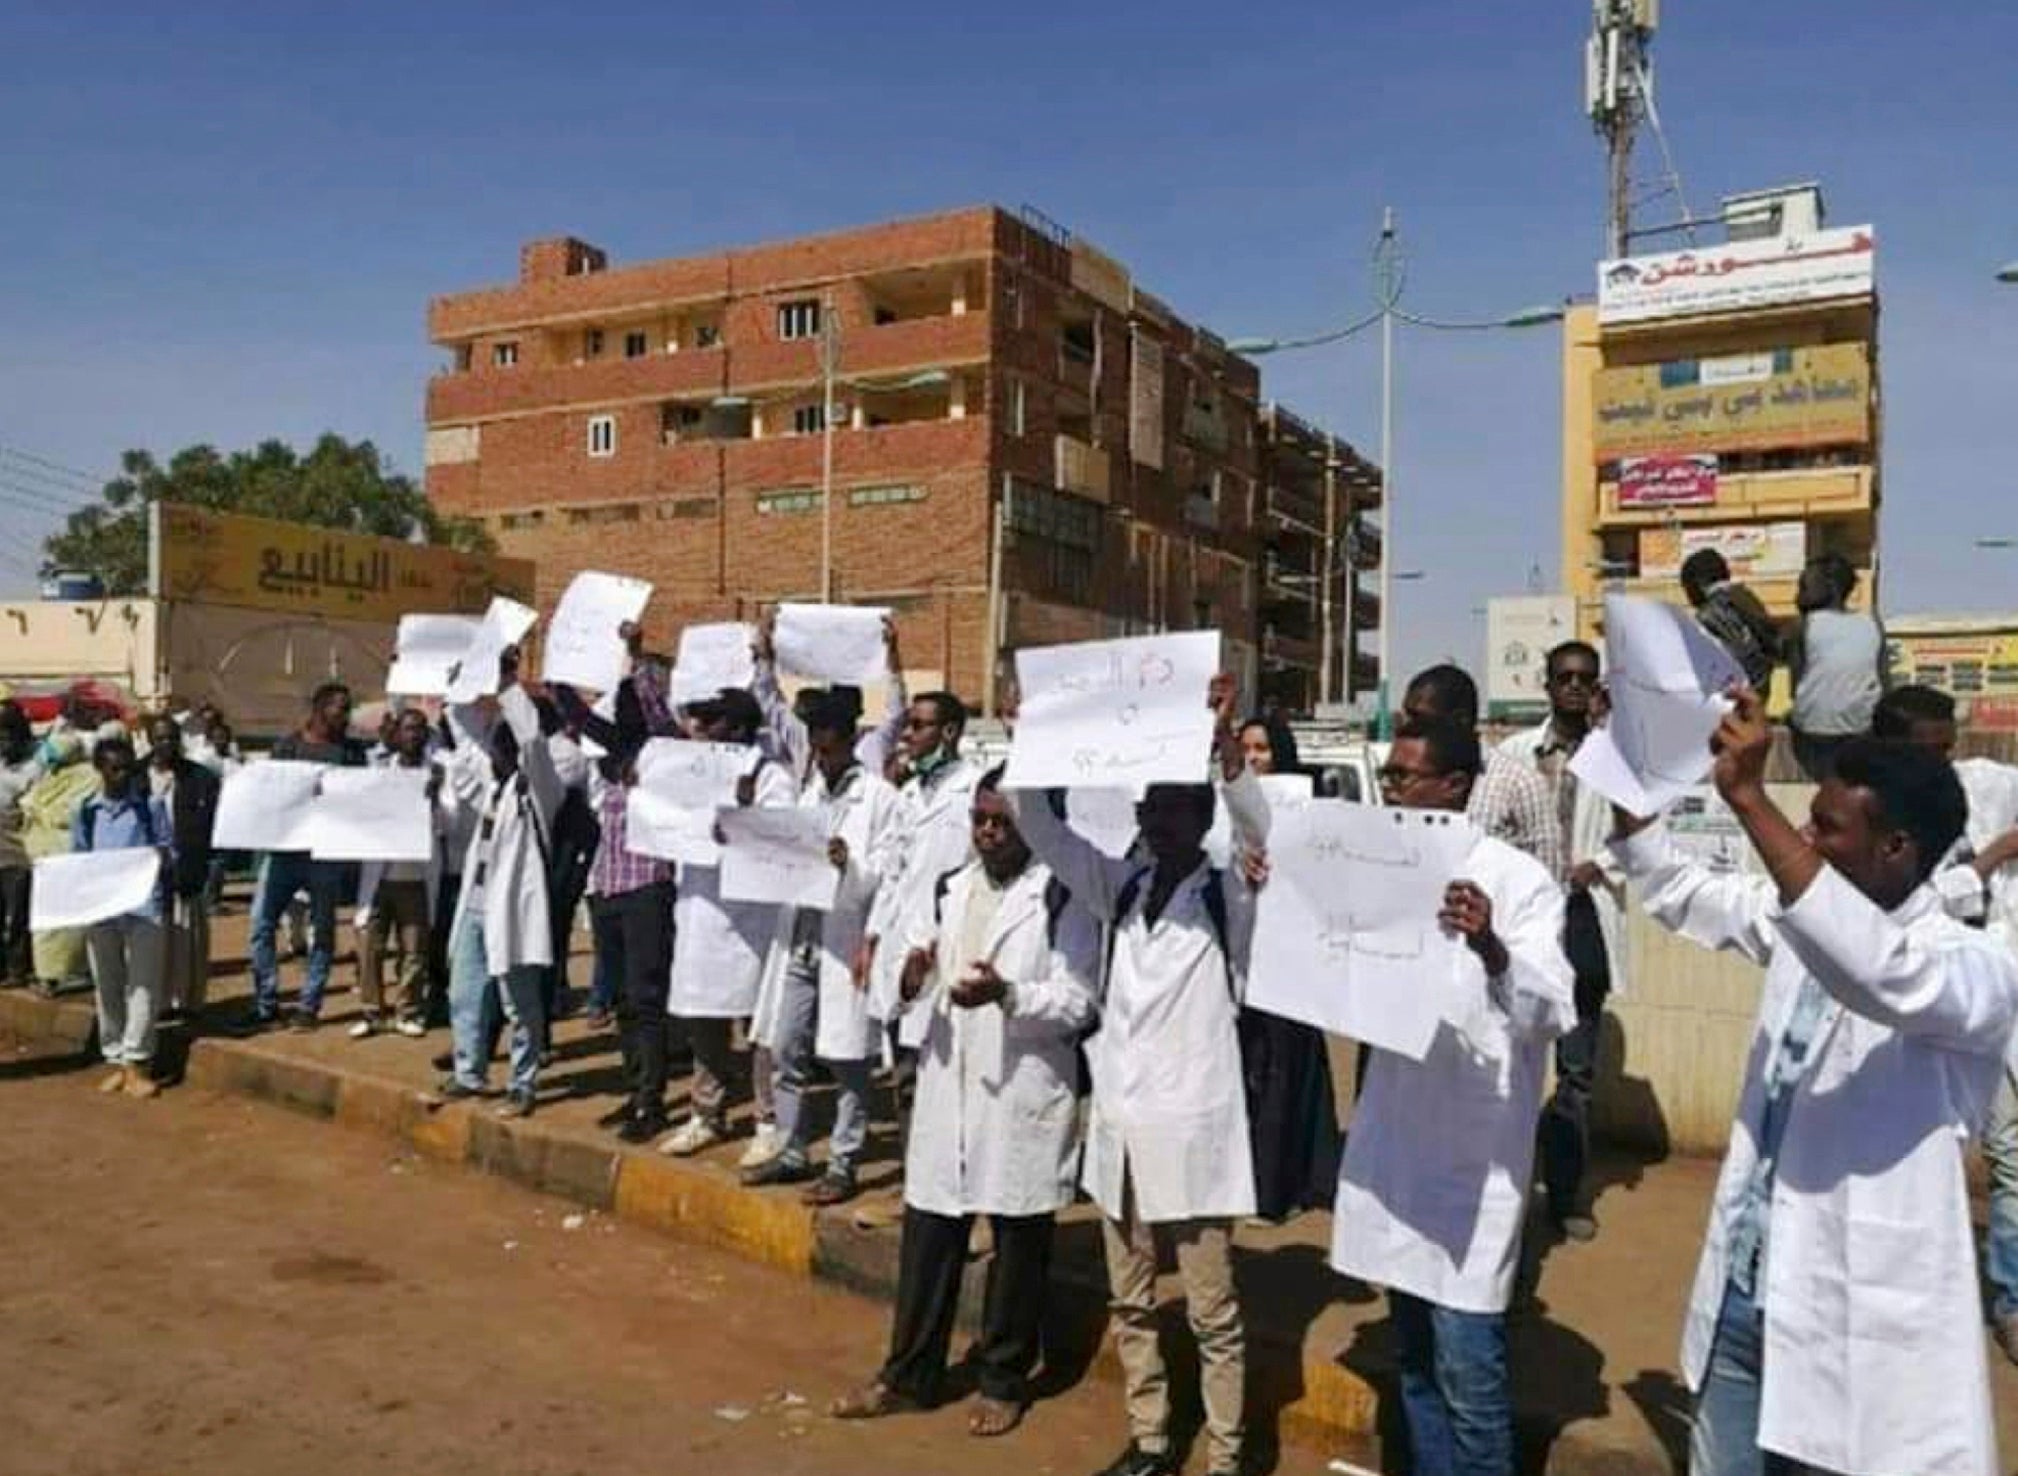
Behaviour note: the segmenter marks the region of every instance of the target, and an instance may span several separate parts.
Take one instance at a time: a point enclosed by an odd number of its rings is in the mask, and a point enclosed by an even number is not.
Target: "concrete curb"
[[[701,1243],[792,1274],[814,1277],[885,1302],[895,1297],[898,1239],[892,1232],[860,1230],[847,1210],[815,1211],[786,1196],[747,1191],[722,1167],[642,1152],[540,1120],[504,1121],[467,1105],[447,1104],[403,1084],[326,1062],[297,1059],[250,1041],[204,1038],[191,1042],[181,1080],[203,1090],[258,1099],[395,1141],[439,1162],[461,1164],[606,1213],[626,1223]],[[1271,1411],[1279,1440],[1378,1467],[1379,1391],[1367,1378],[1260,1328],[1249,1329],[1249,1411]],[[1079,1265],[1060,1264],[1052,1288],[1048,1345],[1078,1351],[1068,1361],[1118,1383],[1120,1372],[1105,1334],[1105,1288]],[[82,1053],[96,1028],[90,1004],[0,993],[0,1028],[24,1040],[64,1042]],[[1672,1476],[1666,1462],[1582,1438],[1574,1428],[1521,1444],[1546,1443],[1549,1476]],[[975,1263],[963,1288],[963,1317],[979,1308],[984,1265]],[[1163,1314],[1177,1327],[1177,1309],[1166,1304]]]

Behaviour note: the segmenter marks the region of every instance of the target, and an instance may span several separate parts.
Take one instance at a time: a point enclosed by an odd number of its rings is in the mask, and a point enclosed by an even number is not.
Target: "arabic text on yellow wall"
[[[354,619],[393,621],[406,612],[482,613],[495,593],[530,602],[535,570],[532,561],[466,553],[452,549],[281,521],[221,513],[173,504],[160,508],[157,597],[168,599]]]
[[[1727,452],[1863,442],[1870,438],[1870,380],[1867,354],[1862,344],[1839,343],[1795,350],[1793,371],[1747,382],[1663,386],[1657,364],[1601,369],[1594,385],[1593,448],[1598,461],[1665,451]]]

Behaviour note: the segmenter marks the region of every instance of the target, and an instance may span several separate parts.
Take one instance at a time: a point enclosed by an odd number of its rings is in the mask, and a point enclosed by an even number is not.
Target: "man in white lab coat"
[[[851,966],[882,879],[897,868],[898,795],[885,779],[868,771],[855,757],[856,712],[829,692],[808,707],[805,721],[814,767],[800,796],[800,806],[825,816],[831,861],[840,875],[832,907],[779,909],[751,1033],[766,1049],[774,1068],[772,1092],[782,1146],[773,1160],[745,1171],[742,1182],[754,1186],[792,1183],[810,1176],[810,1128],[805,1099],[814,1055],[836,1082],[835,1120],[825,1172],[804,1196],[813,1206],[833,1206],[855,1197],[855,1162],[866,1141],[870,1072],[881,1043],[882,1027]]]
[[[1545,657],[1545,686],[1551,713],[1541,724],[1508,737],[1498,750],[1535,770],[1549,787],[1560,832],[1566,884],[1564,946],[1575,978],[1577,1023],[1555,1046],[1556,1087],[1543,1111],[1539,1143],[1540,1169],[1552,1224],[1569,1239],[1587,1241],[1595,1236],[1596,1224],[1581,1196],[1589,1148],[1588,1116],[1605,1001],[1624,989],[1625,969],[1620,922],[1625,898],[1624,877],[1608,847],[1612,818],[1608,802],[1569,772],[1569,763],[1591,730],[1601,699],[1600,658],[1595,646],[1573,639],[1550,650]]]
[[[1738,952],[1767,968],[1756,1033],[1686,1323],[1682,1370],[1697,1399],[1691,1470],[1697,1476],[1811,1469],[1857,1476],[1992,1476],[1998,1470],[1962,1148],[1994,1096],[2018,1007],[2018,967],[2007,948],[1946,915],[1928,879],[1965,827],[1965,797],[1949,765],[1919,747],[1873,739],[1846,745],[1815,797],[1808,826],[1798,830],[1768,798],[1763,777],[1771,738],[1760,698],[1742,690],[1716,736],[1715,783],[1752,843],[1768,876],[1717,875],[1685,860],[1661,827],[1621,816],[1617,850],[1653,918],[1699,943]]]
[[[496,708],[481,746],[462,742],[453,752],[446,780],[480,817],[464,867],[464,880],[451,926],[450,989],[453,1071],[436,1090],[445,1099],[471,1098],[484,1094],[492,1039],[486,1020],[486,999],[494,988],[513,1029],[509,1086],[500,1116],[525,1117],[533,1113],[545,1024],[542,999],[543,974],[554,962],[545,840],[563,792],[542,716],[516,678],[516,652],[505,657],[503,694],[478,705]]]
[[[998,769],[983,777],[975,793],[970,826],[978,860],[940,880],[932,913],[916,920],[906,940],[903,998],[927,1022],[918,1064],[916,1125],[908,1144],[898,1290],[888,1358],[874,1383],[834,1404],[839,1418],[865,1418],[936,1405],[948,1355],[973,1218],[986,1213],[994,1233],[979,1338],[971,1355],[980,1386],[970,1430],[979,1437],[1003,1435],[1019,1423],[1028,1399],[1026,1382],[1038,1356],[1056,1214],[1073,1200],[1079,1157],[1077,1123],[1078,1039],[1097,1014],[1093,985],[1099,962],[1099,925],[1030,854],[997,787]]]
[[[1334,1213],[1332,1263],[1340,1272],[1388,1288],[1398,1352],[1402,1406],[1415,1470],[1425,1476],[1512,1476],[1515,1450],[1504,1319],[1515,1277],[1550,1045],[1575,1023],[1572,973],[1562,949],[1563,894],[1541,864],[1504,842],[1480,832],[1445,895],[1438,922],[1467,946],[1446,960],[1447,974],[1422,980],[1445,999],[1442,1021],[1422,1061],[1376,1048],[1346,1144]],[[1463,812],[1483,761],[1475,733],[1449,720],[1410,720],[1400,726],[1379,776],[1387,806]]]
[[[1874,737],[1914,743],[1952,764],[1968,804],[1967,828],[1932,880],[1949,915],[1985,930],[2008,947],[2018,946],[2018,835],[2018,768],[1983,758],[1952,759],[1958,736],[1954,698],[1928,686],[1906,685],[1891,689],[1880,699],[1873,717]],[[1988,1175],[1988,1212],[1984,1259],[1992,1332],[2007,1359],[2018,1363],[2018,1077],[2007,1054],[2001,1084],[1980,1135]]]
[[[762,971],[776,923],[777,908],[769,904],[732,901],[721,897],[719,866],[682,863],[677,876],[669,1012],[681,1024],[693,1053],[692,1112],[681,1128],[658,1144],[661,1152],[680,1157],[696,1155],[728,1136],[728,1082],[733,1064],[732,1027],[737,1019],[749,1019],[756,1009]],[[686,710],[693,739],[735,745],[748,749],[748,765],[738,781],[738,805],[785,808],[797,802],[797,787],[784,766],[766,757],[757,744],[763,716],[757,700],[744,689],[728,688]],[[766,1111],[770,1085],[760,1077],[757,1082],[758,1124],[744,1164],[761,1163],[774,1156],[781,1141]]]
[[[1170,1444],[1168,1378],[1158,1341],[1155,1288],[1159,1252],[1174,1251],[1199,1352],[1211,1476],[1239,1471],[1244,1440],[1244,1327],[1231,1269],[1232,1224],[1255,1213],[1256,1197],[1237,1023],[1253,932],[1254,896],[1242,872],[1213,870],[1202,848],[1216,811],[1212,786],[1152,785],[1138,807],[1139,833],[1153,864],[1109,858],[1067,826],[1042,795],[1011,793],[1018,825],[1033,851],[1089,910],[1112,926],[1112,945],[1103,986],[1101,1027],[1086,1045],[1093,1094],[1082,1183],[1103,1214],[1117,1350],[1124,1374],[1132,1443],[1101,1476],[1172,1476],[1178,1466]],[[1231,683],[1216,682],[1218,772],[1239,847],[1259,848],[1267,832],[1266,805],[1233,732]]]

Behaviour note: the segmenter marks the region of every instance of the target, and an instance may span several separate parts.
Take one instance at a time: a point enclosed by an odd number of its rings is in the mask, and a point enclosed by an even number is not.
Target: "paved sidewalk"
[[[242,914],[219,919],[213,999],[195,1046],[172,1041],[193,1085],[254,1095],[403,1139],[438,1158],[458,1161],[800,1274],[813,1274],[877,1297],[894,1289],[897,1234],[891,1223],[859,1225],[894,1206],[899,1149],[891,1127],[879,1122],[864,1162],[865,1199],[836,1211],[807,1211],[795,1190],[744,1191],[734,1177],[749,1108],[738,1108],[739,1139],[684,1163],[620,1144],[597,1120],[617,1103],[615,1041],[569,1019],[556,1031],[557,1062],[544,1078],[539,1113],[527,1123],[501,1123],[486,1104],[434,1106],[424,1096],[437,1078],[429,1058],[448,1047],[445,1031],[417,1041],[389,1035],[353,1042],[344,1030],[355,1017],[354,968],[340,962],[322,1028],[311,1035],[269,1034],[239,1042],[212,1033],[236,1014],[244,994]],[[1597,1163],[1599,1236],[1591,1245],[1556,1244],[1538,1219],[1530,1228],[1530,1284],[1511,1333],[1523,1471],[1619,1475],[1682,1472],[1687,1400],[1675,1371],[1679,1329],[1716,1165],[1684,1158],[1652,1165],[1608,1155]],[[1264,1442],[1276,1436],[1381,1470],[1383,1435],[1392,1436],[1391,1352],[1383,1298],[1326,1267],[1330,1217],[1320,1212],[1283,1227],[1243,1226],[1239,1274],[1249,1318],[1252,1422]],[[1112,1373],[1101,1336],[1103,1282],[1097,1221],[1082,1203],[1062,1223],[1051,1345],[1055,1378],[1076,1379],[1090,1367]],[[57,1010],[14,993],[0,996],[0,1027],[79,1039],[88,999],[74,995]],[[2018,1373],[1992,1352],[2002,1449],[2018,1452]],[[684,1105],[684,1079],[674,1089],[675,1112]]]

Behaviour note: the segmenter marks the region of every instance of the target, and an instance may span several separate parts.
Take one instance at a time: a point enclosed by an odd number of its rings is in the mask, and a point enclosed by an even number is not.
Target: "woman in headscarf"
[[[1341,1145],[1325,1036],[1318,1028],[1259,1010],[1242,1009],[1239,1024],[1259,1217],[1278,1223],[1304,1209],[1329,1208],[1335,1196]],[[1293,732],[1277,713],[1250,716],[1238,733],[1250,771],[1258,775],[1304,775]]]
[[[23,845],[31,860],[69,852],[71,845],[73,820],[81,803],[100,789],[96,771],[85,761],[85,744],[75,731],[61,731],[45,736],[41,749],[45,773],[25,794],[21,803]],[[36,992],[48,997],[63,988],[88,985],[89,978],[85,952],[85,931],[78,928],[35,933],[32,948]]]

